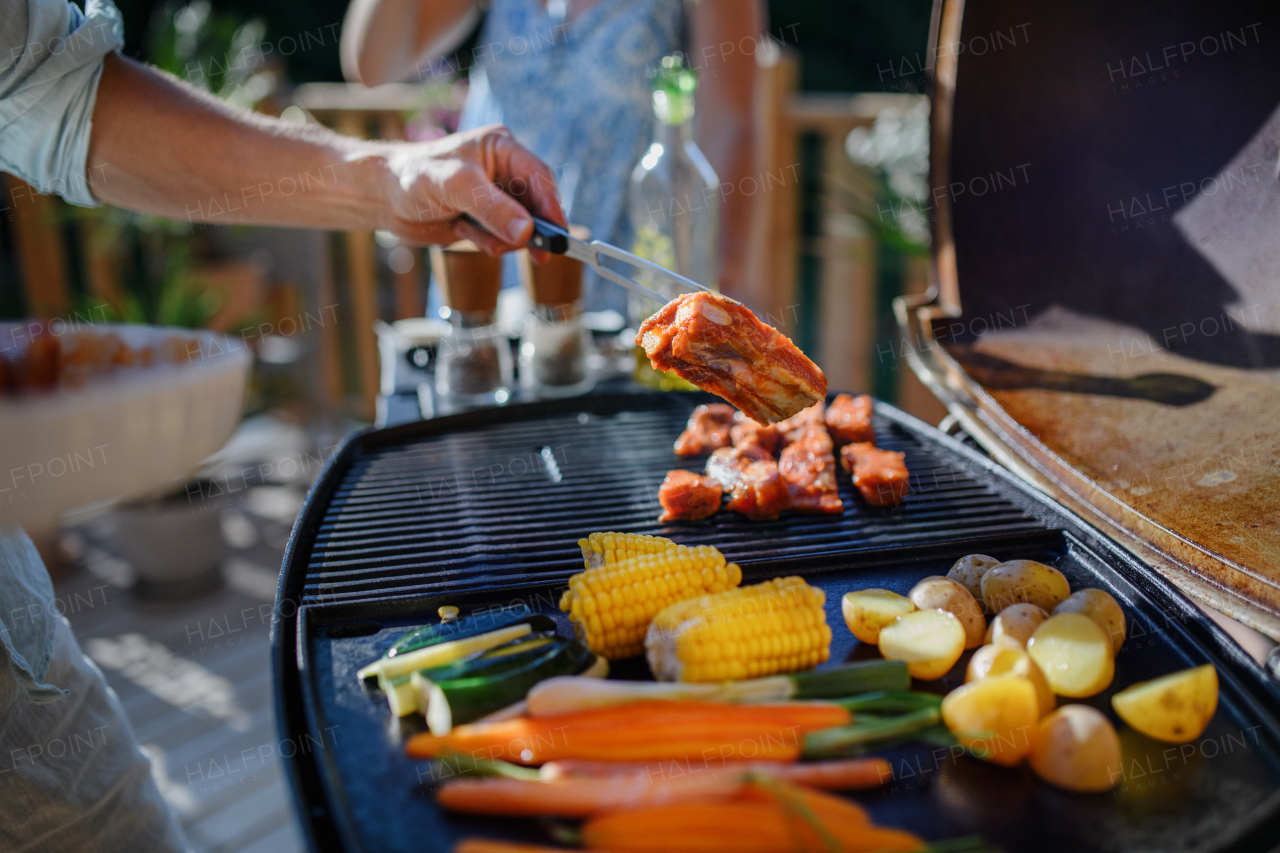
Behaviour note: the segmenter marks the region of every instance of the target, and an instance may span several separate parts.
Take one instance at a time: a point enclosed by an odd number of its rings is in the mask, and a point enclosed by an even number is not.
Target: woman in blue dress
[[[629,176],[653,138],[653,115],[649,74],[665,55],[681,50],[699,73],[697,141],[722,182],[734,185],[753,172],[756,154],[752,117],[756,72],[755,55],[765,26],[762,0],[490,0],[473,57],[469,91],[459,129],[501,123],[554,169],[568,220],[591,228],[592,236],[626,248],[633,242],[626,207]],[[371,85],[422,78],[418,70],[456,48],[473,31],[481,12],[476,0],[352,0],[342,35],[343,68],[348,78]],[[747,287],[743,262],[752,213],[751,198],[727,190],[722,195],[718,256],[721,290],[739,296]],[[616,307],[626,300],[608,290],[589,296],[592,308]]]

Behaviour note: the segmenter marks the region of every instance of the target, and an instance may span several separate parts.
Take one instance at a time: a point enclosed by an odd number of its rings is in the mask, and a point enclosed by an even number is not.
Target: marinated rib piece
[[[691,456],[702,455],[718,448],[728,446],[730,442],[730,431],[737,413],[732,407],[724,404],[699,405],[691,415],[684,430],[675,442],[675,453],[680,456]]]
[[[819,402],[803,410],[790,418],[775,424],[779,434],[779,447],[784,448],[797,439],[808,428],[814,426],[825,426],[825,404],[820,400]]]
[[[840,513],[844,507],[838,494],[835,472],[834,447],[830,436],[821,422],[801,428],[797,436],[782,452],[777,466],[787,484],[792,510],[810,513]]]
[[[877,449],[870,442],[845,445],[841,451],[842,466],[852,474],[853,483],[868,503],[877,506],[897,505],[909,491],[909,477],[903,453]]]
[[[664,522],[678,520],[699,520],[710,516],[720,509],[723,488],[714,479],[681,469],[669,471],[659,490],[659,499],[664,511],[658,520]]]
[[[749,417],[763,424],[780,421],[823,399],[827,385],[825,375],[788,338],[760,320],[746,307],[717,293],[698,291],[675,298],[642,324],[635,342],[643,347],[655,369],[669,371],[737,406]]]
[[[866,395],[853,396],[846,394],[838,394],[826,412],[825,417],[826,424],[833,441],[839,446],[851,443],[862,442],[874,443],[875,437],[872,421],[873,404],[870,396]]]
[[[742,449],[753,448],[763,455],[758,458],[770,457],[777,448],[779,436],[776,424],[763,425],[738,412],[736,421],[729,432],[733,447]]]
[[[767,454],[762,458],[753,456],[753,448],[722,448],[713,452],[707,463],[706,475],[716,481],[731,495],[727,507],[754,520],[773,519],[790,506],[790,494],[775,462]]]

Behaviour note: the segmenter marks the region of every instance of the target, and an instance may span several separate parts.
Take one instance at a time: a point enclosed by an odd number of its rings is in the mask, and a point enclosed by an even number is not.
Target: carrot
[[[876,851],[923,851],[925,844],[915,836],[897,829],[873,826],[864,810],[844,799],[800,786],[779,785],[767,790],[755,785],[740,798],[729,802],[673,805],[616,812],[589,820],[580,832],[584,845],[592,850],[645,851],[652,853],[700,853],[730,849],[738,853],[787,853],[791,851],[838,851],[842,853],[872,853]]]
[[[559,848],[537,845],[533,845],[480,838],[467,838],[458,842],[453,849],[453,853],[566,853],[565,848]]]
[[[453,853],[574,853],[567,848],[536,845],[480,838],[467,838],[458,842],[453,849]]]
[[[568,714],[458,726],[447,735],[416,734],[406,745],[409,756],[428,759],[442,752],[458,752],[528,764],[538,764],[557,759],[580,758],[614,761],[641,761],[694,758],[740,761],[758,758],[791,762],[798,758],[803,733],[847,724],[852,717],[846,709],[827,703],[790,703],[775,705],[741,705],[714,703],[657,701],[609,707]]]
[[[583,817],[622,809],[658,806],[679,802],[710,802],[727,800],[742,792],[750,784],[741,773],[720,769],[691,778],[667,781],[650,779],[642,775],[615,776],[604,778],[574,778],[551,781],[533,781],[505,778],[462,779],[442,785],[437,793],[438,802],[446,809],[471,814],[529,817],[542,816]]]
[[[892,778],[892,765],[882,758],[858,758],[843,760],[800,762],[785,768],[776,778],[793,783],[829,790],[847,790],[876,788]]]
[[[857,758],[840,760],[788,763],[776,761],[752,761],[734,765],[734,770],[740,774],[757,773],[783,781],[828,790],[852,790],[878,787],[891,777],[892,771],[890,763],[881,758]],[[687,766],[676,764],[669,766],[663,762],[651,764],[578,760],[569,759],[550,762],[542,766],[540,776],[545,780],[576,778],[600,778],[635,776],[664,778],[669,775],[695,773],[708,769],[705,762],[700,765]]]

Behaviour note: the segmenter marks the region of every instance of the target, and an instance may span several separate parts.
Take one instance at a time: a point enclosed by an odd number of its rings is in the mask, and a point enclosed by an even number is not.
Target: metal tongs
[[[617,260],[636,268],[644,270],[676,284],[683,291],[710,291],[710,289],[651,262],[598,240],[585,242],[574,237],[564,228],[538,217],[533,217],[534,233],[528,243],[530,247],[551,253],[564,255],[584,263],[602,277],[638,293],[661,304],[666,304],[670,298],[606,266],[602,263],[602,256]]]

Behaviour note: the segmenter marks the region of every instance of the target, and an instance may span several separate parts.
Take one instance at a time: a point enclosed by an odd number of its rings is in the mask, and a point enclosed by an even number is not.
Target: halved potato
[[[922,680],[935,680],[947,673],[959,659],[964,649],[965,631],[957,617],[943,610],[933,609],[915,611],[899,617],[880,631],[879,648],[883,658],[907,662],[910,675]]]
[[[1068,613],[1050,617],[1037,628],[1028,644],[1027,651],[1043,672],[1050,686],[1056,694],[1076,698],[1091,696],[1106,688],[1111,682],[1114,675],[1114,653],[1109,639],[1100,627],[1089,617],[1076,613]]]
[[[1116,653],[1120,651],[1126,636],[1126,620],[1122,609],[1113,596],[1101,589],[1089,588],[1074,592],[1054,608],[1054,614],[1067,613],[1080,613],[1094,620],[1109,637]]]
[[[982,578],[982,595],[988,607],[997,614],[1013,604],[1029,602],[1051,612],[1057,604],[1069,596],[1071,592],[1067,579],[1055,568],[1032,560],[1012,560],[1000,564],[987,571]]]
[[[1035,690],[1027,679],[1009,675],[977,679],[951,691],[943,700],[940,712],[948,728],[960,743],[973,751],[978,757],[1006,766],[1016,765],[1029,753],[1040,714]]]
[[[966,683],[988,677],[1011,676],[1025,678],[1035,688],[1040,715],[1048,713],[1056,707],[1056,698],[1040,668],[1024,649],[1010,645],[990,644],[979,648],[970,659],[966,672]]]
[[[989,556],[978,554],[972,554],[961,558],[954,563],[946,576],[964,585],[979,603],[985,605],[981,589],[981,579],[986,572],[1001,562]]]
[[[878,644],[881,629],[899,617],[915,610],[916,606],[909,598],[885,589],[872,588],[846,593],[842,599],[842,613],[849,628],[855,637],[865,643]]]
[[[990,627],[990,643],[1003,643],[1025,649],[1027,642],[1041,624],[1051,616],[1048,612],[1035,604],[1022,603],[1009,606],[999,612],[993,620]]]
[[[919,610],[936,609],[945,610],[958,618],[965,630],[966,636],[965,648],[976,648],[982,644],[986,623],[981,606],[965,586],[955,580],[940,576],[930,576],[917,583],[909,593],[910,600]]]
[[[1215,667],[1211,664],[1181,671],[1149,681],[1132,685],[1112,697],[1113,708],[1124,721],[1138,731],[1158,740],[1173,743],[1186,743],[1199,738],[1214,716],[1218,700],[1218,680]]]
[[[1030,754],[1030,764],[1035,773],[1049,783],[1076,792],[1100,792],[1110,790],[1122,779],[1123,769],[1120,741],[1114,728],[1104,714],[1089,706],[1077,704],[1067,704],[1041,719],[1036,729]]]

